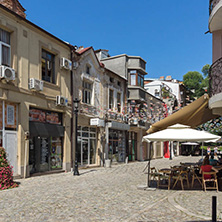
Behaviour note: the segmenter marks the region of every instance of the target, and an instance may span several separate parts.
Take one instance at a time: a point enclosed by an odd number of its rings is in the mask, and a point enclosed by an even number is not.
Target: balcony
[[[91,116],[100,117],[101,113],[100,109],[95,107],[96,106],[89,105],[91,104],[81,103],[80,106],[80,112],[81,114],[85,114]]]
[[[209,75],[209,89],[210,97],[211,97],[216,94],[221,93],[222,93],[222,57],[216,61],[211,65]]]
[[[209,31],[212,32],[219,30],[221,30],[222,28],[222,0],[210,0],[209,5],[209,15],[210,13],[209,22]]]
[[[210,0],[209,3],[209,15],[211,15],[211,13],[214,8],[219,2],[221,0]]]
[[[211,65],[209,75],[209,92],[211,99],[210,97],[209,104],[209,108],[212,109],[214,114],[216,114],[221,115],[222,113],[222,73],[222,57],[219,59]]]

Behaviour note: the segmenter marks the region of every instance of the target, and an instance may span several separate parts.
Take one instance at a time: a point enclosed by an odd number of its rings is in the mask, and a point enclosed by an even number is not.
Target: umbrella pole
[[[203,159],[203,146],[204,142],[202,142],[202,161]]]
[[[169,144],[170,156],[169,160],[172,160],[172,141],[169,141]]]
[[[147,183],[147,187],[150,187],[150,167],[151,153],[151,142],[149,145],[148,161],[148,168],[147,166],[148,171],[147,176],[148,174]]]

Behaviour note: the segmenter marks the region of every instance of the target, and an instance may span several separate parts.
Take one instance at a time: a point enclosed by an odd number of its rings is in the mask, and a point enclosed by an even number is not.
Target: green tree
[[[191,99],[198,98],[202,96],[204,94],[208,92],[209,92],[209,74],[210,66],[211,65],[207,64],[205,65],[204,65],[201,71],[203,74],[203,75],[200,73],[196,71],[191,71],[184,75],[183,78],[183,82],[186,87],[191,91],[194,93],[190,95]]]
[[[210,66],[211,65],[207,64],[201,69],[203,70],[201,70],[205,77],[203,81],[202,82],[201,87],[206,91],[204,92],[209,92],[209,76]]]
[[[203,75],[196,71],[190,71],[184,75],[183,78],[183,82],[186,87],[191,91],[194,93],[191,96],[192,100],[195,97],[199,98],[200,96],[204,94],[204,89],[202,89],[202,84],[201,86],[203,79]]]
[[[210,64],[209,66],[209,64],[205,64],[207,65],[203,66],[202,70],[201,70],[205,77],[209,77]]]

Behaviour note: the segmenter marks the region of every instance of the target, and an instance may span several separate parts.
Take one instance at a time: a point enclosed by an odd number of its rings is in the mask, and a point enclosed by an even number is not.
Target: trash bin
[[[111,161],[112,160],[109,159],[105,160],[105,166],[106,168],[110,168],[111,166]]]

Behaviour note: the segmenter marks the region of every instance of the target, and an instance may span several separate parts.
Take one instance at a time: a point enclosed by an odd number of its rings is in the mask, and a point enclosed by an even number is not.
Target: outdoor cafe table
[[[175,180],[175,181],[173,185],[173,189],[179,180],[180,180],[182,176],[181,173],[181,172],[183,173],[187,170],[186,167],[182,166],[174,166],[174,168],[164,168],[159,170],[159,172],[169,176],[168,181],[169,185],[168,183],[168,189],[170,189],[170,187],[171,179],[174,178]],[[161,176],[159,176],[159,184],[160,182]],[[183,181],[183,179],[185,178],[182,178],[182,183]],[[188,183],[188,188],[189,186],[189,181]],[[183,186],[182,184],[182,188],[183,190]]]

